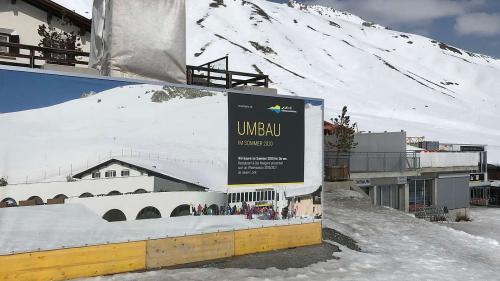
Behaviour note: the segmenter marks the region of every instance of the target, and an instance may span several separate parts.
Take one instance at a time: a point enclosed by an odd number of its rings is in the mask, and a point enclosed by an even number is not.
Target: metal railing
[[[348,166],[350,173],[355,172],[401,172],[409,170],[415,170],[420,168],[420,160],[416,152],[362,152],[340,153],[333,151],[327,151],[325,154],[325,166],[335,167],[336,166]]]
[[[231,71],[228,68],[228,57],[226,56],[219,59],[197,66],[186,65],[186,80],[188,85],[196,85],[210,87],[226,88],[227,89],[244,85],[262,87],[268,87],[269,81],[268,75]],[[224,62],[225,67],[222,69],[217,69],[216,65],[221,62]]]

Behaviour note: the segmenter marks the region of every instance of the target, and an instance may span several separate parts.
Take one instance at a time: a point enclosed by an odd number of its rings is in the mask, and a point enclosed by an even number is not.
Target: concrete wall
[[[358,145],[351,151],[349,159],[349,165],[351,173],[360,172],[397,172],[405,170],[406,166],[406,132],[389,132],[385,133],[359,133],[355,134],[355,141]],[[336,150],[327,143],[335,143],[335,136],[325,136],[325,151],[332,151]],[[327,154],[329,158],[333,154]]]
[[[185,205],[198,206],[198,204],[210,206],[215,203],[218,206],[227,206],[227,196],[225,193],[211,192],[195,192],[185,191],[183,192],[166,192],[154,193],[132,194],[117,196],[111,196],[87,198],[72,198],[66,201],[67,204],[80,204],[84,205],[101,217],[108,211],[112,209],[117,209],[122,211],[128,220],[135,220],[139,212],[144,208],[149,206],[154,207],[160,211],[162,217],[170,217],[173,210],[180,205]]]
[[[480,156],[478,152],[420,152],[418,155],[420,159],[420,164],[422,168],[437,167],[463,167],[478,166],[480,160]]]
[[[389,152],[406,153],[406,132],[385,132],[383,133],[359,133],[355,134],[355,140],[358,144],[356,148],[352,152]]]
[[[17,203],[21,200],[26,200],[33,196],[38,196],[45,202],[49,199],[53,198],[59,194],[63,194],[69,198],[78,197],[82,194],[88,192],[95,196],[101,194],[107,194],[112,191],[118,191],[122,193],[133,192],[139,189],[143,189],[150,192],[154,191],[154,177],[142,176],[137,177],[111,178],[107,179],[81,180],[73,182],[59,182],[37,183],[30,184],[8,185],[0,188],[0,202],[6,198],[13,198]]]
[[[179,237],[114,244],[83,247],[48,251],[0,256],[0,280],[65,280],[74,278],[94,276],[158,268],[240,255],[319,244],[322,242],[320,222],[313,223],[270,227]]]
[[[468,208],[470,205],[470,196],[469,179],[469,175],[449,175],[444,176],[440,176],[436,181],[436,195],[437,193],[436,201],[436,205],[441,207],[445,206],[450,210],[462,208]]]

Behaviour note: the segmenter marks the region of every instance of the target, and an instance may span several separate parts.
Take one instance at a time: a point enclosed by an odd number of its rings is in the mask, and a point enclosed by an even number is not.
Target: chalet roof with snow
[[[164,179],[179,183],[184,183],[202,189],[207,189],[209,188],[200,185],[200,184],[174,176],[161,169],[157,168],[161,166],[154,165],[154,161],[149,161],[141,162],[141,159],[130,159],[125,157],[123,158],[113,158],[102,162],[78,173],[72,176],[75,178],[80,179],[86,175],[91,173],[96,170],[98,170],[112,164],[116,163],[125,166],[130,167],[136,170],[144,173],[149,176],[153,176]]]
[[[70,19],[73,24],[86,31],[89,32],[91,31],[91,20],[77,13],[76,12],[54,2],[49,0],[20,0],[34,6],[47,12],[48,16],[54,15],[58,17],[66,17]],[[17,0],[12,0],[13,4]]]

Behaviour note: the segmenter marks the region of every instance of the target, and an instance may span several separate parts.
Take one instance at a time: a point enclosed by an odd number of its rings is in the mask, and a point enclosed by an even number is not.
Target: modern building
[[[482,166],[486,160],[486,151],[469,151],[464,149],[459,151],[441,149],[430,151],[414,146],[406,146],[406,132],[365,133],[359,133],[355,135],[356,148],[350,153],[338,154],[327,144],[335,141],[334,136],[325,136],[325,166],[345,165],[349,167],[350,178],[369,195],[374,204],[393,208],[408,212],[415,212],[427,206],[445,207],[453,213],[465,212],[470,205],[470,185],[471,174],[482,170]]]

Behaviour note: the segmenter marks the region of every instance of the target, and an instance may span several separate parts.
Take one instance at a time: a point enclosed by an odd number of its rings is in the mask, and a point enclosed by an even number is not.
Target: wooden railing
[[[0,52],[0,65],[5,65],[34,68],[40,68],[45,63],[73,66],[78,65],[88,66],[89,53],[85,52],[50,48],[14,43],[0,42],[0,47],[8,47],[7,52]],[[226,88],[231,88],[244,85],[263,87],[268,87],[269,79],[268,75],[231,71],[228,70],[228,56],[209,62],[199,66],[186,65],[186,76],[188,85],[196,85],[209,87]],[[215,64],[225,60],[225,69],[216,69]]]
[[[8,52],[0,52],[0,64],[5,65],[34,68],[40,68],[43,63],[38,63],[41,61],[48,63],[73,66],[78,64],[81,65],[88,65],[88,61],[89,53],[71,50],[66,50],[41,47],[37,46],[4,42],[0,42],[0,47],[8,47]],[[83,60],[83,58],[87,58],[87,60]],[[61,58],[57,57],[59,54]]]

